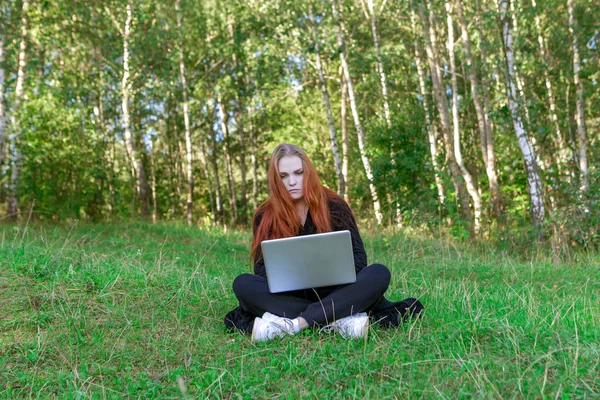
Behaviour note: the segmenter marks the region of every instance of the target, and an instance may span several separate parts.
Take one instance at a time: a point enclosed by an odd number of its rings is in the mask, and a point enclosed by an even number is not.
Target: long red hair
[[[256,217],[261,216],[260,225],[255,229],[251,251],[251,255],[254,260],[259,260],[262,256],[260,244],[263,240],[283,238],[296,236],[301,228],[301,222],[298,217],[293,199],[285,187],[278,171],[279,161],[286,156],[298,156],[302,161],[304,174],[303,181],[303,194],[318,233],[331,232],[331,218],[328,204],[330,199],[339,197],[336,193],[322,185],[315,168],[304,151],[294,144],[281,144],[273,151],[268,170],[268,181],[270,193],[269,198],[258,207],[253,217],[253,226],[256,226]]]

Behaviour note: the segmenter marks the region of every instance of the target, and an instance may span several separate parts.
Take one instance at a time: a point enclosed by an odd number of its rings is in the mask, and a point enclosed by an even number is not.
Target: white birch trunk
[[[20,151],[20,140],[21,130],[19,117],[24,91],[24,85],[26,61],[26,53],[28,30],[28,18],[29,0],[23,0],[22,6],[21,21],[20,43],[19,48],[17,80],[15,90],[15,94],[13,107],[11,115],[11,136],[10,134],[12,155],[11,160],[11,175],[9,185],[7,204],[7,220],[16,220],[18,216],[18,184],[20,173],[22,159],[22,155]]]
[[[422,98],[423,107],[425,114],[425,119],[427,130],[430,151],[434,173],[435,182],[438,193],[438,199],[440,204],[443,204],[445,200],[444,190],[441,178],[441,169],[438,160],[437,137],[434,126],[431,120],[431,113],[427,92],[425,78],[425,73],[422,64],[421,53],[419,50],[419,45],[417,40],[416,17],[413,9],[411,7],[411,22],[413,33],[415,37],[414,43],[415,59],[415,63],[417,70],[419,81],[419,88]]]
[[[391,120],[387,82],[383,61],[381,54],[376,18],[373,0],[367,0],[367,4],[369,12],[371,27],[376,53],[377,67],[380,77],[384,107],[384,117],[389,129],[391,126]]]
[[[131,129],[131,122],[129,108],[129,99],[131,95],[130,69],[129,62],[129,43],[131,31],[132,15],[132,7],[129,2],[126,7],[126,18],[123,30],[123,75],[121,84],[124,137],[127,150],[130,157],[131,163],[137,179],[137,191],[141,204],[141,216],[144,218],[148,216],[149,201],[148,190],[148,184],[142,161],[138,153]]]
[[[548,70],[549,67],[548,62],[549,62],[546,48],[546,43],[543,34],[540,17],[537,11],[537,5],[536,0],[532,0],[532,4],[535,11],[535,22],[538,35],[538,42],[542,59],[544,66],[543,70],[548,99],[550,106],[550,114],[556,133],[556,137],[559,156],[558,168],[562,176],[563,170],[568,164],[568,151],[564,137],[559,124],[554,93]]]
[[[439,74],[440,68],[436,53],[437,45],[437,41],[434,27],[429,25],[433,19],[433,13],[429,10],[429,19],[425,14],[425,10],[423,4],[419,4],[419,15],[423,25],[427,57],[430,69],[431,78],[434,90],[434,94],[442,126],[446,155],[457,194],[457,199],[460,205],[460,211],[466,223],[470,236],[474,236],[474,231],[472,225],[472,213],[470,207],[468,196],[468,192],[459,167],[456,160],[453,142],[452,126],[451,126],[445,89]]]
[[[584,110],[583,87],[580,77],[580,57],[578,47],[578,37],[575,31],[575,24],[573,4],[573,0],[568,0],[569,24],[569,28],[572,38],[573,64],[574,82],[576,86],[576,116],[577,126],[578,148],[578,162],[580,173],[580,192],[583,197],[588,193],[588,180],[587,143],[587,136],[584,116],[585,112]]]
[[[258,173],[256,141],[256,134],[254,130],[253,115],[254,107],[249,107],[248,111],[249,121],[250,138],[251,156],[251,170],[253,187],[252,188],[252,206],[254,211],[258,206]]]
[[[337,178],[338,186],[338,194],[343,195],[345,185],[338,145],[336,134],[335,125],[329,96],[323,71],[322,63],[320,53],[320,46],[316,30],[316,22],[314,16],[312,5],[309,2],[309,14],[311,21],[311,30],[313,41],[315,45],[316,61],[316,66],[320,83],[323,101],[325,105],[329,128],[331,149],[333,155]]]
[[[153,146],[152,141],[150,141],[150,150],[149,154],[150,162],[151,193],[152,201],[152,223],[156,223],[158,219],[157,193],[156,192],[156,181],[155,166]]]
[[[219,223],[224,224],[224,211],[219,171],[218,166],[217,154],[216,137],[216,133],[213,128],[211,128],[212,132],[211,136],[211,140],[212,154],[210,158],[213,171],[213,175],[215,179],[215,197],[216,215],[216,219]]]
[[[5,146],[7,137],[6,116],[5,93],[5,72],[3,67],[4,63],[4,54],[5,50],[4,46],[5,40],[5,35],[3,31],[0,35],[0,168],[3,164],[5,151]],[[1,19],[0,22],[4,24],[4,16],[0,14]]]
[[[504,50],[506,62],[506,87],[508,103],[515,131],[524,160],[527,174],[532,210],[533,222],[535,226],[539,226],[543,223],[545,215],[545,209],[542,196],[543,192],[542,184],[534,150],[522,122],[518,102],[514,63],[514,53],[512,40],[511,19],[508,13],[508,0],[500,0],[499,11],[502,19],[503,39]]]
[[[488,121],[489,115],[485,112],[480,98],[479,91],[480,84],[477,76],[474,62],[471,50],[471,43],[468,32],[466,20],[464,16],[461,0],[456,0],[457,12],[461,29],[461,37],[464,47],[465,57],[469,71],[469,77],[472,97],[476,112],[478,129],[480,134],[481,149],[489,184],[490,192],[490,196],[493,206],[494,213],[497,217],[503,212],[504,207],[500,192],[496,170],[495,161],[494,146],[491,134],[491,130],[488,131]]]
[[[182,19],[181,0],[177,0],[175,5],[177,14],[177,21],[179,37],[179,41],[178,45],[179,49],[179,62],[180,76],[183,94],[183,108],[185,131],[186,153],[186,175],[187,181],[186,216],[187,223],[190,227],[193,221],[193,217],[192,213],[193,209],[193,165],[191,131],[190,124],[189,109],[188,94],[184,56],[182,25]]]
[[[207,161],[207,156],[204,144],[204,141],[201,137],[199,141],[198,159],[200,160],[203,171],[206,181],[209,197],[210,206],[212,217],[212,223],[216,225],[216,216],[212,182]]]
[[[348,186],[349,146],[349,142],[347,124],[347,87],[343,71],[341,71],[340,78],[341,101],[340,108],[341,125],[342,145],[342,171],[344,186],[342,195],[345,201],[349,203],[350,202]]]
[[[338,45],[341,49],[340,56],[342,66],[346,80],[349,101],[358,137],[359,148],[363,164],[370,188],[377,223],[381,225],[383,218],[381,211],[381,207],[377,192],[374,183],[374,178],[370,162],[366,153],[364,133],[358,112],[357,104],[356,104],[351,76],[345,52],[345,43],[343,37],[344,25],[339,13],[337,4],[337,0],[332,0],[332,8],[334,18],[338,25],[337,34]]]
[[[447,23],[448,37],[447,46],[450,62],[451,83],[452,91],[452,112],[454,144],[454,149],[457,164],[465,181],[469,195],[470,195],[473,203],[474,219],[474,226],[476,234],[480,231],[482,210],[481,199],[475,180],[472,175],[465,166],[462,157],[460,131],[458,92],[455,60],[454,43],[454,36],[452,12],[452,4],[447,0],[445,4],[447,15]]]
[[[222,102],[220,91],[217,95],[221,128],[223,136],[223,146],[225,159],[225,163],[228,181],[229,199],[231,214],[231,223],[233,227],[237,224],[237,211],[236,192],[231,155],[229,147],[229,142],[230,138],[229,134],[227,113]]]
[[[376,52],[377,65],[377,69],[380,78],[384,110],[384,116],[388,130],[392,127],[388,95],[387,80],[380,48],[375,9],[373,2],[373,0],[367,0],[367,4],[369,12],[370,21],[374,44]],[[393,192],[394,200],[388,197],[388,201],[392,207],[395,198],[395,213],[396,218],[395,222],[397,227],[402,227],[403,223],[403,219],[399,202],[397,192]],[[393,168],[396,169],[396,165],[393,148],[390,151],[390,160]]]

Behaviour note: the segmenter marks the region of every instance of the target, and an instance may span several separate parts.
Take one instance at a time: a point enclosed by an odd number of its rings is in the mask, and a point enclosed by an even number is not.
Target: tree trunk
[[[337,178],[338,186],[337,188],[338,194],[343,195],[345,184],[342,168],[334,121],[330,101],[323,70],[320,53],[320,46],[316,31],[316,22],[313,13],[312,3],[309,3],[309,14],[311,21],[311,30],[313,41],[315,45],[316,61],[316,66],[322,93],[323,101],[325,105],[329,128],[331,149],[333,155]]]
[[[156,184],[155,161],[155,154],[153,150],[154,148],[152,141],[150,141],[150,150],[149,154],[151,174],[151,186],[152,208],[152,222],[155,223],[158,221],[157,194],[156,191]]]
[[[222,101],[220,91],[217,94],[217,99],[218,103],[221,129],[223,136],[223,148],[225,159],[225,165],[227,173],[229,194],[229,200],[231,215],[231,225],[234,226],[237,224],[237,212],[236,193],[232,162],[229,145],[230,138],[229,133],[227,112]]]
[[[419,49],[419,45],[417,40],[416,17],[413,9],[411,9],[411,21],[413,33],[415,37],[414,45],[415,59],[419,81],[419,87],[422,99],[428,136],[430,152],[432,160],[432,164],[434,169],[434,176],[438,194],[438,199],[440,204],[443,204],[445,200],[444,190],[441,178],[441,169],[438,161],[437,138],[437,132],[435,132],[435,126],[431,120],[431,113],[425,81],[425,73],[423,69],[421,52]]]
[[[249,119],[249,123],[251,151],[251,166],[253,187],[252,194],[252,202],[253,210],[256,210],[258,206],[258,170],[256,148],[256,133],[254,129],[253,116],[253,107],[250,107],[248,113]]]
[[[471,50],[471,43],[468,32],[466,20],[464,16],[461,0],[456,0],[457,11],[462,34],[461,36],[464,47],[465,57],[469,71],[469,77],[472,97],[476,113],[478,129],[480,134],[481,148],[483,158],[489,183],[490,193],[494,215],[497,217],[505,212],[502,198],[500,193],[495,163],[494,142],[493,142],[491,130],[487,130],[489,125],[487,120],[489,116],[484,110],[479,94],[480,86]]]
[[[28,29],[28,18],[29,0],[23,0],[22,4],[20,42],[19,48],[17,80],[15,89],[14,102],[11,117],[11,131],[12,168],[9,186],[7,203],[7,220],[16,221],[18,214],[18,184],[20,173],[22,159],[22,155],[20,151],[20,137],[22,133],[20,123],[20,112],[24,91],[24,85],[26,61],[26,53]]]
[[[241,178],[241,210],[239,210],[238,217],[239,221],[244,225],[247,225],[247,210],[248,206],[247,195],[247,182],[246,161],[245,157],[246,151],[246,143],[244,125],[244,117],[240,115],[238,123],[238,127],[239,141],[240,145],[239,147],[240,151],[239,155],[240,157],[239,162]]]
[[[217,222],[216,217],[215,202],[213,192],[213,186],[209,171],[208,163],[206,159],[207,155],[206,150],[204,144],[204,140],[202,137],[198,140],[199,144],[198,160],[200,159],[203,171],[205,178],[209,196],[210,207],[212,218],[212,222],[214,226]]]
[[[465,181],[469,195],[470,195],[473,203],[474,217],[474,226],[476,234],[480,231],[481,223],[481,197],[478,190],[476,182],[472,175],[465,166],[462,158],[460,130],[458,94],[455,54],[454,49],[454,34],[452,12],[452,6],[449,0],[446,0],[448,39],[447,46],[450,62],[451,83],[452,91],[452,112],[455,156],[457,164]]]
[[[460,205],[460,211],[466,224],[470,236],[473,237],[474,233],[472,223],[472,214],[469,202],[467,189],[456,160],[453,143],[452,131],[445,88],[442,83],[439,73],[440,67],[437,59],[436,50],[437,52],[436,36],[433,27],[431,29],[428,18],[425,14],[425,10],[423,4],[419,4],[419,15],[423,25],[427,56],[430,69],[431,78],[434,90],[434,94],[442,126],[446,155],[457,194],[457,199]],[[433,14],[430,10],[430,19]]]
[[[588,191],[588,180],[587,143],[587,137],[584,116],[585,112],[584,110],[583,87],[580,77],[580,57],[578,47],[578,37],[575,31],[575,24],[573,4],[573,0],[568,0],[569,24],[569,28],[572,38],[573,64],[574,81],[576,88],[576,112],[578,147],[578,162],[580,174],[580,193],[584,198]]]
[[[183,35],[182,30],[182,19],[181,0],[177,0],[175,5],[177,14],[177,21],[179,37],[179,41],[178,45],[179,49],[179,62],[180,76],[183,94],[183,109],[185,129],[186,153],[186,169],[187,187],[186,210],[186,220],[188,225],[191,226],[193,219],[192,211],[193,209],[193,167],[192,146],[190,122],[189,111],[188,92],[184,59]]]
[[[500,0],[499,9],[502,20],[503,42],[506,64],[506,87],[508,103],[515,131],[524,160],[527,172],[532,212],[534,226],[539,227],[544,222],[545,210],[542,197],[543,190],[535,153],[521,119],[517,94],[517,90],[514,71],[514,53],[512,41],[511,19],[508,13],[508,0]]]
[[[107,195],[108,219],[111,220],[114,208],[114,174],[114,138],[107,127],[104,114],[104,77],[101,67],[99,73],[99,86],[97,90],[97,95],[96,104],[93,110],[98,137],[104,137],[104,162],[106,162],[106,181],[108,193]],[[94,49],[94,61],[100,63],[99,58],[97,53],[97,49]]]
[[[549,75],[549,61],[542,29],[540,17],[537,11],[537,7],[536,0],[532,0],[532,4],[535,12],[535,22],[538,35],[538,42],[540,49],[540,54],[542,58],[544,78],[547,91],[548,100],[550,105],[550,114],[556,133],[556,137],[559,156],[558,168],[561,175],[565,173],[564,168],[567,168],[568,164],[568,149],[562,132],[559,124],[553,87]]]
[[[129,109],[129,98],[131,95],[131,89],[129,59],[129,43],[131,30],[132,14],[132,7],[129,2],[126,7],[126,19],[123,31],[123,74],[121,87],[124,134],[125,143],[130,157],[131,162],[137,178],[137,191],[141,204],[141,214],[142,218],[147,218],[149,210],[149,204],[148,185],[146,175],[141,157],[138,153],[135,141],[131,131],[131,123]]]
[[[224,224],[224,216],[223,203],[220,184],[220,179],[218,167],[217,151],[216,140],[216,133],[213,128],[210,129],[212,130],[211,141],[212,151],[211,162],[214,178],[215,176],[215,190],[216,212],[217,220],[220,224]]]
[[[341,50],[340,57],[342,66],[346,80],[349,100],[354,121],[357,132],[360,154],[367,177],[372,197],[373,205],[377,222],[380,226],[383,220],[380,203],[374,183],[374,179],[370,162],[366,153],[364,133],[358,112],[350,71],[345,52],[345,43],[343,37],[344,25],[338,11],[337,0],[332,0],[332,8],[334,18],[338,25],[337,34],[338,44]]]
[[[348,157],[349,147],[348,131],[347,126],[347,86],[343,71],[341,71],[340,78],[341,102],[340,106],[341,124],[342,146],[342,173],[344,185],[343,189],[340,194],[346,202],[350,202],[348,186],[348,169],[349,161]]]
[[[5,35],[3,30],[0,34],[0,167],[2,166],[4,161],[5,147],[7,135],[6,118],[5,91],[5,82],[4,59],[4,51]],[[5,24],[5,20],[4,15],[0,14],[0,23]]]
[[[390,112],[387,82],[384,66],[379,43],[379,38],[377,30],[377,24],[373,0],[367,0],[367,5],[369,12],[369,16],[376,54],[377,63],[376,64],[380,79],[384,109],[384,115],[387,127],[391,129],[392,125]],[[390,207],[394,207],[394,200],[395,198],[395,206],[396,226],[402,227],[403,219],[399,202],[397,191],[394,191],[393,195],[393,199],[389,198]],[[392,143],[390,151],[390,161],[393,168],[396,169],[396,164]]]
[[[382,59],[377,28],[377,24],[373,0],[367,0],[367,4],[370,17],[370,21],[376,53],[377,67],[380,77],[384,107],[384,117],[389,129],[391,126],[391,119],[388,95],[387,79],[384,68],[383,59]]]

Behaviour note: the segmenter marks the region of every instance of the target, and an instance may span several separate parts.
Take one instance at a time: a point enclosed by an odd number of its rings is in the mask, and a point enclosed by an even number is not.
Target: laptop
[[[346,230],[325,233],[262,241],[261,246],[270,293],[276,293],[297,290],[352,283],[356,281],[356,276],[353,251],[350,231]]]

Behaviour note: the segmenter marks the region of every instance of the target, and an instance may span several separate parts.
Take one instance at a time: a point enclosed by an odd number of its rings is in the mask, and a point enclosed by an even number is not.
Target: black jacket
[[[331,218],[332,231],[336,231],[349,230],[351,234],[354,257],[356,273],[367,266],[367,257],[361,237],[354,217],[350,208],[344,200],[340,198],[338,199],[334,198],[329,201],[329,206]],[[317,229],[311,217],[310,212],[308,212],[305,223],[301,228],[297,236],[317,234]],[[261,254],[257,254],[254,264],[254,274],[267,278],[266,277],[264,262]],[[255,235],[263,216],[260,214],[255,217],[253,232]]]

